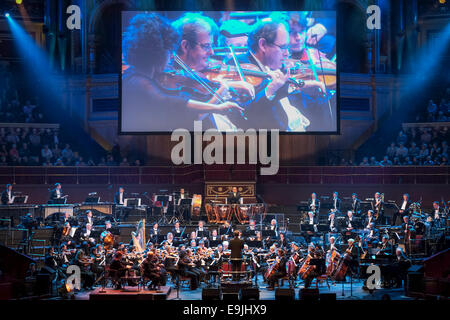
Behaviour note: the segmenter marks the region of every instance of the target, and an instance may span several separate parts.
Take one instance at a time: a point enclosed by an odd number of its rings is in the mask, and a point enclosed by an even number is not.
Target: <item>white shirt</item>
[[[403,201],[403,203],[401,209],[401,210],[405,210],[406,208],[407,201]]]
[[[310,218],[309,221],[310,226],[311,225],[314,224],[314,218]]]
[[[13,200],[12,197],[12,192],[10,191],[8,191],[8,203],[11,204]]]
[[[60,189],[56,189],[56,196],[58,200],[61,196],[61,192]]]
[[[123,200],[123,193],[122,191],[119,195],[119,204],[123,204],[124,203]]]

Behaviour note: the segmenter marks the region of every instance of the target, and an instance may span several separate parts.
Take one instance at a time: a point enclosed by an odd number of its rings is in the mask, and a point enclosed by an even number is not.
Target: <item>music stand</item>
[[[126,198],[124,201],[124,206],[126,207],[131,206],[136,207],[141,205],[141,199],[139,198]]]
[[[314,227],[314,223],[313,225],[309,224],[301,224],[300,227],[301,232],[305,232],[309,231],[311,232],[315,232]]]
[[[178,217],[175,217],[175,214],[169,222],[170,224],[173,219],[174,222],[181,221],[179,222],[184,222],[184,217],[185,210],[190,210],[190,207],[192,204],[193,199],[191,198],[187,198],[183,199],[180,199],[179,210],[180,208],[181,212]]]
[[[12,203],[15,204],[24,204],[26,203],[28,199],[28,195],[23,195],[25,196],[13,196]]]
[[[98,196],[89,196],[85,199],[85,203],[88,204],[98,204],[100,201],[100,197]]]
[[[61,198],[57,199],[49,200],[49,204],[66,204],[67,198]]]
[[[166,195],[157,195],[156,200],[156,201],[161,203],[161,217],[158,221],[158,224],[169,224],[169,221],[167,220],[165,207],[167,207],[170,199],[170,196]]]

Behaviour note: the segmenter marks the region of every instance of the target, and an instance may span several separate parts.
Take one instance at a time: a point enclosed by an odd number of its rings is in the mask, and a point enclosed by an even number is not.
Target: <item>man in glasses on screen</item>
[[[293,81],[288,70],[282,73],[281,68],[290,55],[289,32],[289,26],[283,19],[273,18],[268,18],[259,21],[253,26],[248,38],[248,42],[249,50],[248,54],[238,56],[240,63],[249,63],[255,65],[261,72],[266,73],[268,77],[262,81],[260,85],[256,87],[256,97],[245,107],[248,115],[248,127],[259,129],[279,129],[289,131],[304,131],[309,124],[309,120],[301,114],[299,110],[290,104],[288,97],[291,89],[290,85],[295,85],[297,89],[302,87],[305,83]]]
[[[199,77],[212,88],[215,94],[211,94],[206,97],[209,103],[217,103],[218,99],[226,100],[230,100],[232,90],[238,94],[244,93],[253,98],[255,94],[253,85],[243,81],[217,80],[220,84],[219,88],[210,82],[203,73],[208,70],[211,64],[210,58],[214,53],[214,38],[217,33],[218,28],[214,21],[210,18],[197,13],[187,13],[172,23],[173,26],[181,37],[176,53],[177,55],[171,65],[176,69],[183,69],[183,71],[193,78]],[[216,128],[223,131],[235,131],[237,128],[227,115],[211,113],[209,118]],[[191,71],[196,74],[193,77]]]

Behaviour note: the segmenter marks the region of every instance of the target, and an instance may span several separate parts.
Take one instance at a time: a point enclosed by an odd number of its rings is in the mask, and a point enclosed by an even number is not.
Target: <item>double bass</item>
[[[344,256],[340,258],[338,266],[336,268],[331,276],[332,279],[336,281],[340,281],[344,280],[347,273],[348,268],[350,264],[351,258],[351,251],[353,247],[353,245],[346,249]]]
[[[312,255],[314,251],[311,251],[307,256],[304,261],[298,273],[299,277],[303,280],[305,280],[314,269],[315,266],[314,266],[310,264],[312,257],[313,259]]]

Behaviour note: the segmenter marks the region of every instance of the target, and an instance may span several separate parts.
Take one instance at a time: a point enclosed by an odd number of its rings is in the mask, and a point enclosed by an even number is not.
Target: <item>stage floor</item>
[[[331,284],[329,289],[325,282],[319,284],[319,293],[336,293],[336,300],[380,300],[388,298],[392,300],[415,300],[415,298],[405,296],[405,292],[404,288],[392,289],[385,289],[383,288],[375,290],[371,293],[363,288],[363,280],[354,280],[351,286],[350,281],[342,285],[342,283]],[[161,292],[159,297],[145,297],[142,295],[154,295],[156,291],[151,291],[142,289],[138,292],[137,287],[125,287],[126,291],[119,290],[115,290],[111,288],[106,289],[111,299],[120,301],[122,296],[124,300],[129,300],[133,295],[138,300],[156,300],[164,299],[163,295],[167,293],[167,300],[173,300],[177,299],[177,290],[170,282],[167,286],[161,288]],[[204,283],[202,286],[195,290],[190,290],[186,287],[182,287],[179,291],[179,300],[202,300],[202,289],[207,287]],[[275,291],[266,290],[267,284],[258,280],[260,300],[275,300]],[[75,294],[75,299],[80,300],[89,300],[91,293],[98,298],[100,287],[90,291],[82,291]],[[298,300],[299,292],[304,286],[302,282],[295,290],[295,299]],[[103,300],[108,300],[108,297],[104,296],[99,298]],[[286,282],[282,288],[290,288]],[[315,283],[309,288],[315,288]]]

